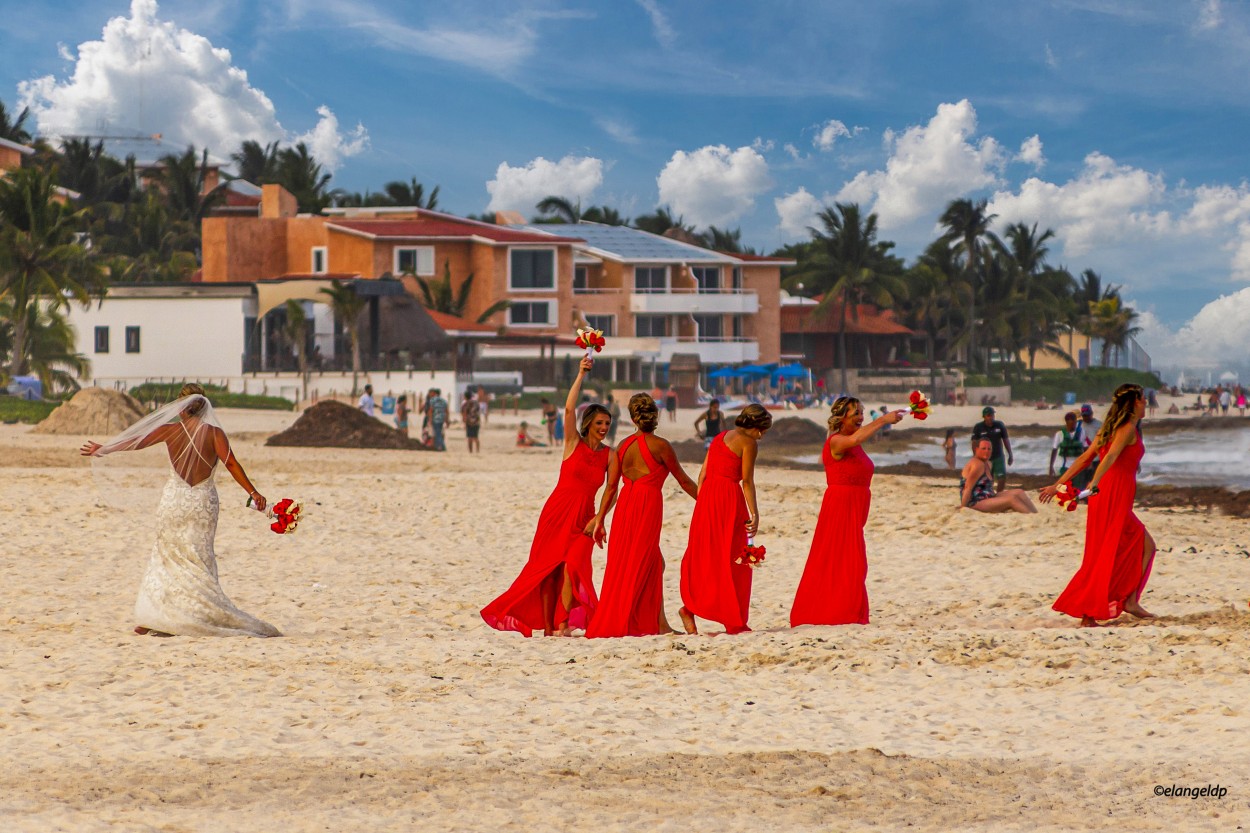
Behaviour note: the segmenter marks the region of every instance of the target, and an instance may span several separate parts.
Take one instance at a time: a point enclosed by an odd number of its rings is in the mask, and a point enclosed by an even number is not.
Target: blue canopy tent
[[[43,396],[43,388],[42,383],[36,376],[15,376],[7,388],[7,393],[28,400],[41,400]]]
[[[708,372],[708,379],[731,379],[742,378],[742,374],[737,368],[729,367],[724,367]]]
[[[774,381],[781,379],[791,379],[808,378],[810,374],[808,369],[797,363],[793,363],[776,368],[771,375]]]
[[[744,378],[769,376],[777,365],[768,364],[770,365],[745,365],[739,368],[739,372]]]

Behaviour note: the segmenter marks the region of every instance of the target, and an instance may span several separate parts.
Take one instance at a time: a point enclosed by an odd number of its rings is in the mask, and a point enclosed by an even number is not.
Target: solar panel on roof
[[[718,253],[624,226],[609,226],[590,223],[576,224],[544,224],[525,227],[527,231],[579,238],[586,241],[590,247],[614,254],[624,260],[645,261],[649,260],[694,262],[701,261],[727,263],[733,260]]]

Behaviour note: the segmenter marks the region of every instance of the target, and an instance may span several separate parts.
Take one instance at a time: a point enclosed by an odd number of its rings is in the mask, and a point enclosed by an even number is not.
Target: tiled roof
[[[625,262],[689,262],[733,263],[733,257],[626,226],[615,226],[592,223],[572,224],[540,224],[525,227],[531,232],[562,235],[583,240],[593,249]]]
[[[818,312],[813,305],[785,305],[781,307],[780,329],[784,333],[836,334],[839,329],[839,306],[835,303]],[[880,310],[874,305],[859,305],[855,316],[848,308],[845,330],[846,334],[869,335],[914,335],[913,331],[896,321],[892,310]]]
[[[464,238],[477,237],[500,243],[559,243],[580,242],[575,238],[570,238],[533,233],[483,223],[463,222],[447,219],[369,220],[341,220],[335,219],[326,223],[327,229],[344,230],[377,238],[402,239],[431,238]]]

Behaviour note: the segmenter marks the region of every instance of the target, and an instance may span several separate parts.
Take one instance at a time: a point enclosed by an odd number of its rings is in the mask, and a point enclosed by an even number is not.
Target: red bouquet
[[[1069,484],[1065,483],[1057,486],[1055,497],[1060,507],[1065,507],[1067,511],[1076,511],[1078,504],[1078,492]]]
[[[271,505],[265,512],[266,517],[273,519],[270,528],[275,534],[290,534],[295,532],[301,519],[302,504],[287,497]],[[254,503],[250,496],[246,504],[250,506]]]
[[[913,417],[920,420],[925,420],[931,413],[931,404],[921,391],[912,391],[909,396],[909,409]]]
[[[744,564],[754,569],[761,565],[765,561],[766,549],[763,545],[756,546],[753,542],[753,538],[748,538],[747,544],[743,549],[742,553],[735,559],[734,563],[739,564]]]
[[[602,351],[603,347],[607,345],[602,331],[587,327],[578,329],[575,341],[576,346],[586,350],[586,358],[592,358],[593,353]]]

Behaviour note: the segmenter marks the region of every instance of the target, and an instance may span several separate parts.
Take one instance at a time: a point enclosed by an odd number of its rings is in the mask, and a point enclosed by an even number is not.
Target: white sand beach
[[[492,412],[478,456],[467,455],[459,426],[449,431],[449,453],[266,448],[263,438],[291,424],[296,415],[223,410],[219,413],[243,465],[266,497],[299,497],[311,513],[295,536],[274,536],[224,472],[217,475],[223,506],[216,544],[223,588],[241,608],[277,625],[287,636],[273,640],[139,637],[131,632],[131,609],[153,539],[153,506],[102,507],[78,438],[32,434],[29,426],[0,426],[0,603],[0,731],[4,739],[0,823],[5,831],[435,830],[884,831],[1230,830],[1250,824],[1250,762],[1241,751],[1250,728],[1250,532],[1242,521],[1194,509],[1140,510],[1161,549],[1144,603],[1161,618],[1083,631],[1049,607],[1080,562],[1084,515],[1047,507],[1033,517],[955,513],[950,481],[878,476],[867,533],[871,626],[788,629],[788,615],[825,483],[822,473],[765,468],[758,475],[767,566],[756,572],[750,634],[613,640],[527,639],[487,628],[476,611],[507,587],[524,562],[537,513],[555,480],[559,454],[511,446],[518,417]],[[678,569],[692,503],[668,481],[666,607],[676,622]],[[1155,786],[1204,787],[1228,788],[1220,799],[1155,796]],[[973,425],[980,408],[939,409],[930,425]],[[1060,421],[1058,415],[1000,409],[1008,424]],[[673,439],[687,439],[696,412],[683,412]]]

